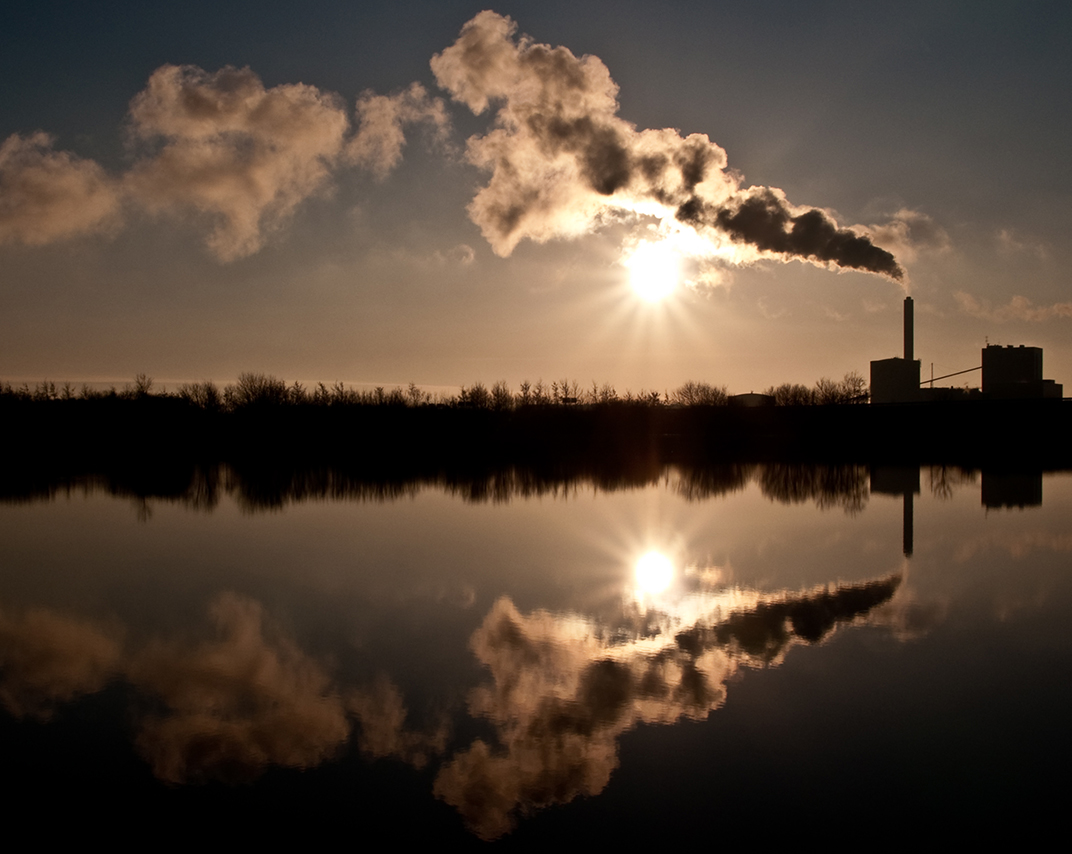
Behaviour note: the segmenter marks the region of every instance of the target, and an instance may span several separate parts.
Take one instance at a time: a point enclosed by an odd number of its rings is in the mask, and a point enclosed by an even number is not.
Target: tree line
[[[457,394],[432,394],[411,382],[406,388],[377,386],[371,389],[356,389],[337,382],[330,386],[320,382],[310,386],[262,373],[247,372],[240,375],[235,383],[219,386],[210,380],[181,384],[173,393],[155,386],[152,377],[139,373],[132,384],[102,391],[83,384],[78,390],[69,382],[60,386],[48,380],[31,387],[27,384],[0,383],[0,399],[26,401],[83,400],[139,400],[151,397],[178,399],[200,410],[225,412],[264,406],[426,407],[458,408],[506,411],[535,406],[593,406],[615,404],[638,406],[725,406],[735,402],[725,386],[690,380],[670,392],[649,390],[619,392],[609,383],[582,386],[575,380],[522,382],[515,391],[502,379],[488,386],[481,382],[462,387]],[[870,393],[864,377],[852,371],[839,381],[821,377],[812,388],[798,383],[768,387],[763,393],[774,406],[805,406],[866,403]]]

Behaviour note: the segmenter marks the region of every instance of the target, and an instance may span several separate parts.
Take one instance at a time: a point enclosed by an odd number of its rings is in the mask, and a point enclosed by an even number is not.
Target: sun
[[[664,555],[656,551],[650,551],[638,559],[635,566],[635,575],[637,586],[640,592],[652,595],[664,592],[672,583],[674,576],[674,568],[672,562]]]
[[[681,257],[677,250],[666,241],[657,242],[643,241],[637,246],[623,263],[629,272],[629,281],[634,292],[645,301],[654,303],[663,300],[677,288],[681,277]]]

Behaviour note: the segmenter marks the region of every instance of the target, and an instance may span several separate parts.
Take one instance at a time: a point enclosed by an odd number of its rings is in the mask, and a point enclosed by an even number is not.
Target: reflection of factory
[[[1064,386],[1043,378],[1043,350],[1037,347],[987,345],[982,351],[982,365],[978,367],[946,375],[937,379],[982,370],[982,389],[933,388],[922,388],[920,378],[921,361],[914,358],[914,305],[911,297],[906,297],[904,303],[904,357],[871,361],[871,402],[880,404],[977,397],[989,399],[1061,399]]]
[[[1022,509],[1043,506],[1043,479],[1041,470],[989,470],[984,468],[981,473],[981,503],[987,510],[1013,508]],[[872,466],[870,472],[870,490],[872,494],[903,497],[902,550],[905,557],[911,557],[914,549],[914,497],[920,493],[920,468],[914,465],[908,466]]]

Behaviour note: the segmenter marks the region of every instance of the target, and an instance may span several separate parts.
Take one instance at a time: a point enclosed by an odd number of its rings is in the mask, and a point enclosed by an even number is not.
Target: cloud
[[[792,206],[779,189],[760,187],[740,188],[740,177],[728,170],[725,151],[702,134],[684,136],[672,129],[640,131],[618,116],[617,87],[604,64],[596,56],[577,57],[564,47],[553,48],[524,37],[515,40],[517,25],[509,18],[484,10],[464,26],[456,42],[430,61],[438,84],[478,115],[496,104],[493,128],[486,134],[468,139],[469,161],[492,173],[488,184],[477,193],[468,212],[498,255],[508,256],[522,239],[542,241],[578,236],[622,215],[654,216],[669,230],[694,231],[704,237],[707,255],[731,263],[747,263],[763,258],[804,260],[822,266],[861,269],[902,280],[904,274],[891,253],[874,245],[865,229],[842,228],[824,211]]]
[[[197,67],[165,65],[152,74],[145,89],[132,100],[130,111],[133,135],[141,140],[160,143],[160,150],[134,167],[125,180],[130,191],[150,212],[198,211],[211,217],[215,225],[206,243],[221,261],[229,261],[252,254],[264,245],[267,233],[283,225],[302,201],[327,189],[330,172],[342,152],[349,119],[338,97],[304,84],[282,85],[267,89],[250,69],[227,67],[211,74]]]
[[[1023,253],[1033,254],[1039,261],[1046,261],[1050,255],[1050,251],[1046,244],[1040,241],[1022,237],[1011,229],[1000,229],[995,236],[999,252],[1006,255],[1015,255]]]
[[[233,594],[222,594],[209,609],[219,637],[193,646],[159,640],[136,655],[127,669],[127,680],[158,699],[164,711],[144,718],[136,743],[159,779],[174,783],[197,782],[211,779],[240,782],[256,778],[271,764],[295,768],[309,768],[331,757],[349,738],[350,728],[343,702],[324,669],[287,638],[269,631],[261,605]]]
[[[888,249],[904,262],[911,263],[922,253],[940,254],[949,251],[952,247],[952,242],[948,232],[927,215],[921,212],[902,208],[888,218],[887,222],[868,226],[867,231],[875,242]]]
[[[401,93],[391,96],[377,95],[369,89],[359,97],[356,107],[359,129],[346,148],[346,154],[351,161],[370,170],[381,179],[397,166],[402,156],[402,150],[406,142],[404,129],[407,125],[422,124],[429,125],[437,141],[445,142],[450,128],[450,122],[443,101],[439,98],[431,98],[421,84],[414,82]]]
[[[121,197],[117,183],[94,161],[79,158],[69,153],[53,150],[53,137],[39,132],[26,137],[16,134],[9,137],[0,145],[0,244],[17,242],[30,245],[43,245],[62,239],[104,231],[119,220]]]
[[[1015,320],[1026,321],[1043,321],[1055,318],[1072,318],[1072,302],[1055,303],[1049,306],[1037,306],[1029,299],[1021,295],[1014,295],[1006,306],[992,307],[988,300],[981,300],[963,291],[957,291],[953,295],[961,311],[973,317],[990,321],[1002,322]]]

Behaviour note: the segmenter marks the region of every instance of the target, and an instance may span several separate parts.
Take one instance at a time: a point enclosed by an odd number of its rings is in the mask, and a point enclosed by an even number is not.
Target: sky
[[[291,381],[443,388],[499,381],[609,383],[619,390],[671,390],[690,380],[725,385],[734,393],[867,371],[869,360],[901,355],[901,300],[915,299],[915,352],[926,378],[976,367],[985,343],[1042,346],[1046,377],[1072,384],[1072,173],[1067,154],[1072,131],[1072,7],[1062,2],[621,2],[326,2],[73,3],[4,3],[0,22],[0,381],[125,382],[142,372],[164,386],[262,371]],[[644,257],[669,294],[652,302],[635,290]],[[978,373],[949,381],[978,384]]]

